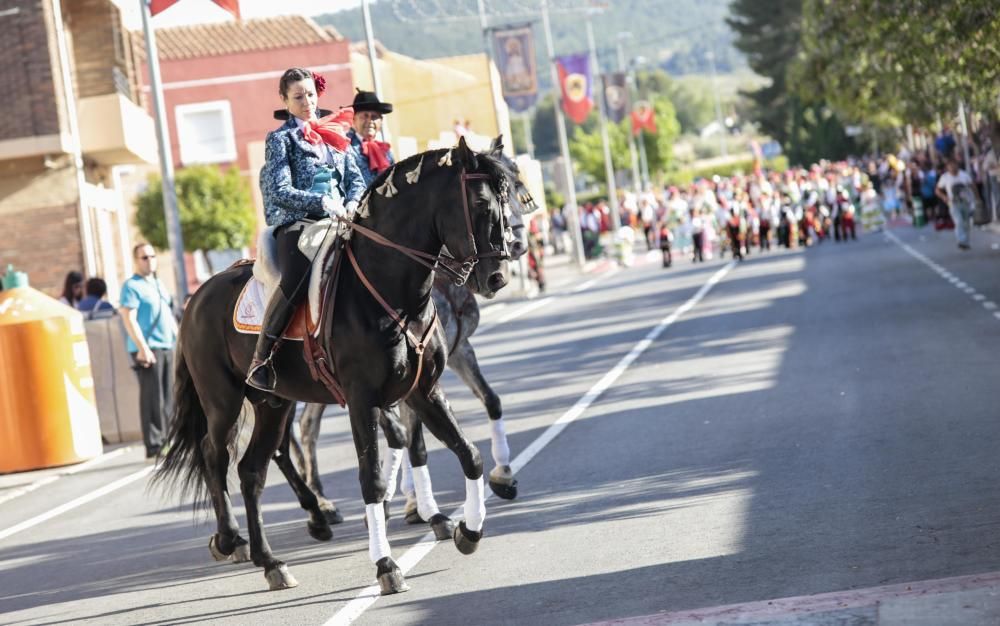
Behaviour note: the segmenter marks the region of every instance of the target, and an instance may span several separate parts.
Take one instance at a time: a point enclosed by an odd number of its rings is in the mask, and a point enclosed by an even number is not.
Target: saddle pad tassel
[[[452,158],[451,160],[452,149],[448,149],[446,153],[439,159],[438,164],[440,166],[452,166]]]

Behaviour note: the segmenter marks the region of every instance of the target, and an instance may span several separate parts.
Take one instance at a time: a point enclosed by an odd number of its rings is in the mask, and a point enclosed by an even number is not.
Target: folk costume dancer
[[[264,391],[273,391],[277,382],[271,359],[275,345],[290,321],[297,305],[305,294],[311,261],[299,251],[297,243],[303,229],[309,222],[328,217],[345,217],[355,211],[366,187],[362,174],[349,153],[350,147],[347,131],[353,119],[353,112],[349,107],[334,114],[317,108],[317,100],[326,87],[323,77],[301,68],[290,68],[280,79],[278,90],[286,109],[275,111],[275,118],[287,120],[280,128],[268,134],[265,146],[265,164],[261,170],[260,181],[267,226],[275,226],[276,260],[280,274],[280,281],[267,306],[262,327],[246,382],[251,386]],[[318,111],[326,115],[317,118]]]

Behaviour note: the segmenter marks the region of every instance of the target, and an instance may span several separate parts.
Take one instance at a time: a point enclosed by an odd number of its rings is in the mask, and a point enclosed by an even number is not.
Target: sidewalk
[[[983,626],[1000,624],[1000,571],[982,574],[913,582],[886,586],[836,592],[633,617],[594,623],[589,626],[734,626],[739,625],[752,626],[839,626],[847,624],[863,626]]]

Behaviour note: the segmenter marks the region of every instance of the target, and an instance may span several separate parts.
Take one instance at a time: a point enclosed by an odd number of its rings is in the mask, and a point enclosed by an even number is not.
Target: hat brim
[[[280,109],[278,110],[274,110],[273,115],[274,119],[283,121],[287,121],[291,116],[287,109]],[[319,108],[316,113],[317,117],[325,117],[334,113],[330,110]]]
[[[390,114],[393,110],[393,106],[391,103],[379,102],[377,103],[361,103],[352,105],[355,112],[368,111],[373,111],[382,114]]]

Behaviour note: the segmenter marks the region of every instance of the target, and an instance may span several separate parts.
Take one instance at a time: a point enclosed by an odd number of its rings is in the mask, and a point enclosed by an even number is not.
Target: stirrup
[[[276,387],[277,381],[276,374],[272,362],[273,350],[264,361],[254,358],[245,380],[246,384],[256,389],[267,392],[273,392]],[[259,376],[263,376],[264,380],[254,380]]]

